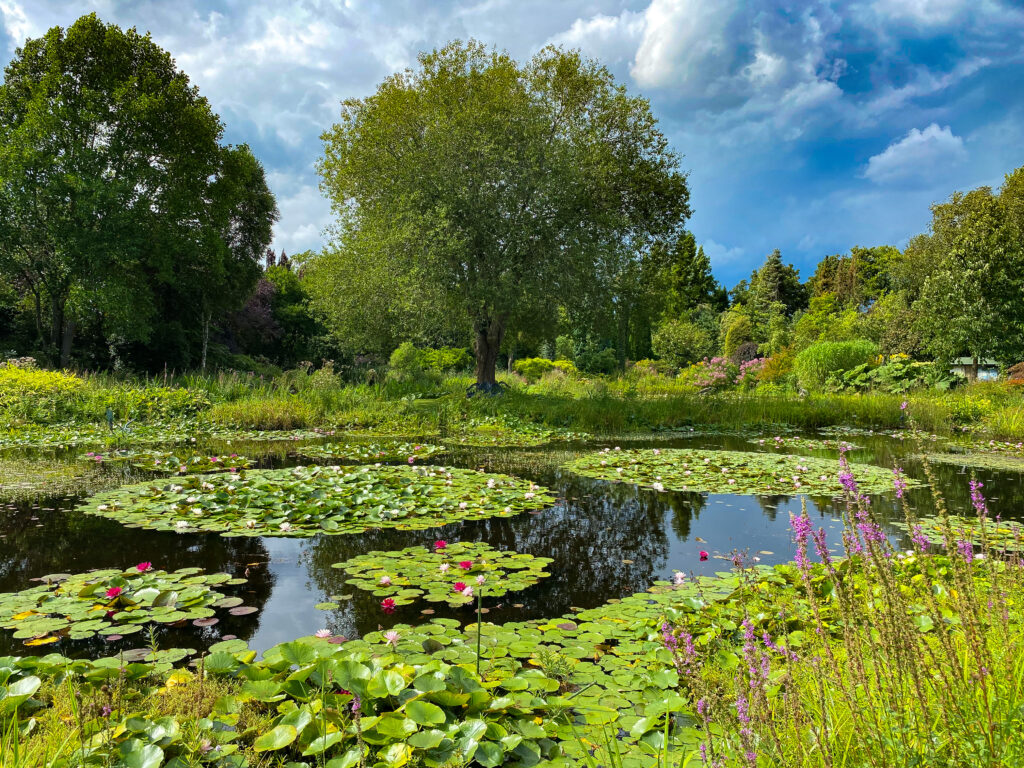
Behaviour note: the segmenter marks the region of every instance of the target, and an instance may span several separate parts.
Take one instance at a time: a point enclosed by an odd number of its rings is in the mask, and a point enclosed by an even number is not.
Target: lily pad
[[[209,622],[215,623],[213,607],[226,596],[211,587],[231,577],[226,574],[205,574],[192,568],[169,572],[155,569],[148,563],[141,563],[134,568],[126,570],[108,569],[73,575],[56,582],[42,584],[19,592],[0,594],[0,627],[15,630],[15,637],[39,639],[66,630],[76,639],[85,639],[97,635],[124,635],[139,631],[142,625],[150,622],[169,623],[192,618],[199,626],[210,626]]]
[[[186,453],[182,451],[175,453],[164,451],[129,449],[115,449],[108,451],[88,452],[80,455],[78,459],[96,464],[115,462],[129,463],[134,468],[155,473],[181,475],[199,473],[234,471],[251,467],[254,463],[252,459],[235,454],[221,455],[211,455]]]
[[[352,576],[347,582],[378,597],[392,597],[396,605],[409,604],[418,598],[455,605],[473,603],[480,592],[489,597],[497,597],[527,588],[550,574],[543,569],[553,561],[547,558],[509,551],[500,551],[483,542],[436,543],[434,548],[412,547],[397,551],[373,551],[333,565]]]
[[[432,466],[392,466],[368,467],[309,466],[284,469],[184,477],[171,482],[134,484],[94,496],[79,508],[85,512],[112,518],[130,526],[185,532],[196,530],[219,532],[225,535],[309,537],[318,534],[349,534],[377,528],[424,529],[462,520],[512,515],[546,506],[555,500],[551,493],[528,482],[504,475]]]
[[[334,459],[354,463],[369,463],[402,461],[412,464],[420,463],[446,451],[443,446],[415,443],[394,440],[369,443],[343,442],[330,442],[307,446],[296,452],[298,456],[310,459]]]
[[[845,490],[839,479],[840,464],[837,460],[781,454],[714,450],[668,449],[649,449],[619,450],[608,449],[579,457],[565,465],[568,470],[590,477],[633,483],[658,490],[695,491],[718,493],[776,495],[791,495],[798,494],[840,496]],[[872,465],[853,463],[849,465],[862,493],[881,493],[893,490],[893,471]],[[921,484],[910,478],[905,478],[908,487]]]

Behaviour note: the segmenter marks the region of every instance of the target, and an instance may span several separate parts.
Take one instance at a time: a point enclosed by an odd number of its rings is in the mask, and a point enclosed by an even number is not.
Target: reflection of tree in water
[[[243,598],[245,604],[260,608],[267,602],[273,585],[273,577],[265,565],[248,566],[252,563],[265,563],[269,557],[261,540],[256,538],[227,538],[214,534],[179,534],[126,527],[104,518],[71,511],[73,505],[61,499],[43,499],[37,504],[0,505],[0,591],[19,591],[38,584],[30,579],[52,573],[79,573],[95,569],[128,568],[141,561],[150,561],[157,568],[169,571],[189,567],[200,567],[209,572],[223,572],[249,579],[247,584],[218,590]],[[181,628],[165,627],[160,630],[160,647],[184,646],[197,648],[216,641],[225,634],[234,634],[244,639],[252,635],[257,614],[234,618],[224,611],[218,611],[219,624],[201,631],[189,625]],[[0,653],[61,652],[70,655],[114,655],[119,648],[141,647],[148,640],[145,632],[125,636],[124,642],[106,644],[100,639],[27,648],[8,631],[0,630]]]
[[[417,601],[389,617],[380,610],[380,598],[344,583],[348,575],[330,565],[372,550],[394,550],[416,545],[431,547],[438,537],[450,541],[484,541],[497,548],[553,558],[549,577],[520,593],[511,593],[497,600],[485,600],[490,620],[497,622],[560,615],[574,606],[589,607],[648,588],[667,558],[668,540],[663,522],[671,509],[657,493],[639,491],[634,487],[568,477],[557,488],[566,501],[540,513],[467,522],[432,530],[408,532],[378,530],[357,536],[319,537],[309,547],[307,565],[313,583],[325,594],[354,594],[351,611],[345,610],[346,618],[358,616],[356,630],[362,633],[397,621],[414,622],[422,620],[421,608],[433,608],[438,616],[449,616],[467,621],[473,620],[473,610]]]
[[[659,498],[671,509],[671,516],[670,520],[672,528],[681,541],[689,540],[692,522],[700,517],[700,513],[707,507],[707,495],[702,493],[665,492]]]

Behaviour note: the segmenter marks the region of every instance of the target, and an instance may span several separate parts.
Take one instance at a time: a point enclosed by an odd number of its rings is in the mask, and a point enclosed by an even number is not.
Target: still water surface
[[[792,559],[789,519],[805,503],[814,522],[830,531],[830,541],[838,545],[841,511],[835,499],[794,497],[644,491],[630,485],[580,478],[557,467],[577,452],[614,445],[639,448],[653,443],[622,440],[557,449],[462,449],[446,458],[445,464],[515,474],[555,490],[559,503],[538,513],[453,524],[426,531],[377,530],[356,535],[324,536],[309,539],[231,538],[199,533],[180,534],[126,528],[113,521],[76,512],[77,498],[49,498],[34,504],[0,504],[0,591],[17,591],[33,585],[31,578],[51,573],[75,573],[98,568],[124,568],[144,560],[166,570],[195,566],[249,578],[247,585],[226,589],[260,610],[248,616],[234,617],[218,611],[219,623],[211,628],[162,628],[158,640],[161,647],[202,648],[234,634],[258,650],[325,628],[350,638],[397,623],[417,623],[427,618],[419,612],[428,605],[439,615],[475,622],[474,609],[417,602],[389,616],[381,612],[378,599],[345,583],[346,574],[330,565],[372,550],[392,550],[444,540],[486,541],[494,547],[553,558],[551,576],[526,590],[483,602],[493,622],[553,617],[647,589],[654,580],[670,578],[674,570],[701,575],[729,569],[734,551],[769,565]],[[882,436],[857,436],[850,439],[863,449],[850,454],[851,461],[903,467],[909,476],[924,479],[915,444]],[[1024,519],[1024,474],[978,470],[992,514],[1008,519]],[[110,655],[148,643],[144,632],[110,643],[98,639],[29,649],[0,629],[0,655],[59,652],[73,656]],[[932,468],[951,511],[969,510],[968,469],[940,463]],[[657,446],[767,451],[742,436],[704,436],[658,440]],[[881,520],[901,519],[894,497],[890,494],[872,499]],[[927,488],[908,492],[908,502],[922,514],[930,514],[933,502]],[[264,458],[264,466],[286,466],[296,463],[283,449]],[[313,607],[335,595],[352,595],[335,609],[323,611]],[[886,525],[893,543],[909,546],[900,529]],[[807,454],[835,458],[834,450]],[[698,558],[701,549],[712,555],[705,563]]]

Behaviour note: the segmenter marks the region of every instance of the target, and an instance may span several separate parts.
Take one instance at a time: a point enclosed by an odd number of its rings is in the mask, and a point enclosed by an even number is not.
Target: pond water
[[[549,577],[521,592],[484,600],[488,620],[498,622],[558,616],[646,590],[654,580],[670,578],[674,570],[701,575],[729,569],[735,551],[768,565],[791,560],[793,551],[788,518],[805,504],[815,524],[830,530],[830,541],[838,547],[842,512],[836,499],[663,492],[580,477],[558,468],[578,453],[605,447],[682,447],[753,451],[770,450],[745,436],[699,435],[607,442],[532,449],[465,448],[443,457],[445,465],[508,473],[532,480],[556,492],[559,502],[534,514],[464,522],[422,531],[377,530],[355,535],[320,536],[308,539],[227,538],[211,533],[172,533],[127,528],[114,521],[74,511],[79,497],[45,498],[33,503],[0,502],[0,592],[19,591],[35,584],[30,579],[51,573],[77,573],[96,568],[124,568],[144,560],[166,570],[195,566],[248,578],[247,584],[225,590],[259,611],[239,618],[219,612],[220,622],[212,627],[162,628],[156,640],[161,647],[201,648],[235,635],[257,650],[323,629],[351,638],[398,623],[416,624],[429,618],[420,611],[429,605],[435,616],[475,622],[474,608],[415,602],[388,615],[380,610],[380,599],[345,583],[347,574],[331,565],[372,550],[395,550],[436,541],[484,541],[497,548],[553,558]],[[922,464],[911,457],[920,451],[913,441],[859,434],[848,438],[861,449],[850,453],[851,461],[903,467],[909,477],[924,479]],[[145,632],[111,642],[97,639],[27,648],[8,631],[0,630],[0,655],[59,652],[71,656],[101,656],[148,644]],[[1011,520],[1024,518],[1024,474],[979,469],[991,513]],[[939,463],[932,467],[939,489],[952,511],[968,510],[970,469]],[[873,498],[873,506],[882,521],[902,519],[892,493]],[[924,516],[934,509],[928,488],[908,491],[909,504]],[[261,466],[282,467],[297,463],[280,445],[261,459]],[[892,541],[905,549],[909,544],[901,530],[886,523]],[[318,610],[314,605],[343,594],[333,610]],[[809,451],[803,454],[835,459],[835,451]],[[712,556],[703,563],[698,556],[702,549]],[[255,456],[256,446],[238,452]]]

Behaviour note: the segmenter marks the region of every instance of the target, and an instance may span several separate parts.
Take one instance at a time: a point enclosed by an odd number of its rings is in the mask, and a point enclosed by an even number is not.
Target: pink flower
[[[144,573],[152,570],[152,562],[145,561],[140,563],[135,567],[140,573]]]
[[[434,544],[435,550],[442,550],[446,548],[449,544],[444,540],[437,540]]]
[[[709,555],[707,551],[701,550],[699,553],[699,557],[700,561],[707,561],[709,557]]]
[[[467,586],[462,590],[462,594],[467,597],[472,597],[473,595],[473,589],[471,586]]]
[[[462,592],[466,589],[467,585],[463,582],[459,581],[454,584],[453,587],[454,591],[458,592]]]
[[[380,580],[380,584],[386,586],[391,584],[391,578],[387,575],[383,575]]]
[[[327,629],[320,629],[315,632],[315,637],[320,638],[327,638],[332,636],[331,630]]]
[[[117,597],[122,594],[122,588],[118,587],[110,587],[106,592],[106,597],[112,599]]]
[[[482,575],[478,575],[476,578],[476,582],[477,584],[482,586],[485,582],[485,577]]]
[[[458,563],[460,569],[467,570],[467,571],[471,569],[473,565],[473,561],[462,561]]]
[[[387,614],[391,614],[395,612],[396,608],[396,604],[394,599],[390,598],[385,598],[381,603],[381,607],[383,611]]]
[[[390,630],[385,632],[383,636],[386,641],[393,646],[396,647],[398,641],[400,637],[400,633],[394,630]]]
[[[408,459],[408,463],[411,465],[415,463],[415,456],[409,456]]]

